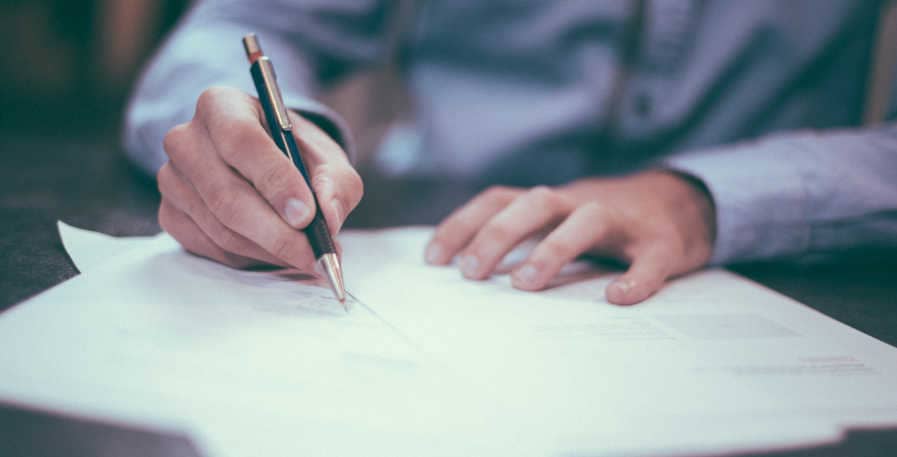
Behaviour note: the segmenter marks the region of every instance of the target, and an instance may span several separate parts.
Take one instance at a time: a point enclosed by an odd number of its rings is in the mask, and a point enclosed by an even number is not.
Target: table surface
[[[114,134],[93,134],[84,136],[6,133],[0,143],[0,312],[78,273],[61,244],[56,227],[56,220],[114,235],[150,235],[160,231],[155,214],[159,198],[154,182],[133,169],[123,157]],[[733,266],[733,270],[795,299],[891,345],[897,345],[897,253],[879,250],[841,255],[837,260],[808,264],[772,262]],[[0,443],[11,443],[15,455],[73,455],[111,455],[121,455],[126,448],[129,455],[162,456],[188,456],[199,455],[186,436],[174,436],[81,418],[63,416],[10,404],[0,405]],[[352,228],[435,222],[442,214],[430,213],[416,219],[385,218],[379,209],[406,205],[420,207],[445,207],[431,204],[433,199],[464,200],[471,192],[460,191],[448,196],[428,190],[428,183],[387,181],[372,177],[366,181],[366,199],[346,224]],[[897,456],[897,427],[892,429],[851,431],[843,442],[813,448],[763,453],[769,456]],[[397,203],[397,197],[410,194],[412,201]]]

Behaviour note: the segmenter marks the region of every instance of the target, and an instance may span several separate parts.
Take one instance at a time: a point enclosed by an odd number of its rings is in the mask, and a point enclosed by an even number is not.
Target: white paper
[[[163,245],[175,246],[176,242],[170,237],[161,235],[142,237],[115,237],[97,232],[76,228],[62,222],[57,223],[61,240],[66,250],[79,272],[83,273],[100,266],[116,256],[122,255],[133,249],[150,246],[155,243]]]
[[[845,425],[897,424],[897,350],[731,273],[713,269],[675,281],[650,300],[633,308],[608,305],[601,292],[610,275],[574,282],[539,293],[514,291],[505,275],[481,282],[464,281],[454,268],[425,267],[420,259],[430,228],[345,233],[342,237],[347,285],[374,313],[358,303],[346,315],[316,280],[286,274],[236,271],[184,253],[170,238],[112,239],[61,226],[61,237],[82,275],[0,315],[0,398],[73,413],[188,430],[213,455],[600,455],[671,455],[797,445],[837,439]],[[570,275],[595,275],[572,268]]]

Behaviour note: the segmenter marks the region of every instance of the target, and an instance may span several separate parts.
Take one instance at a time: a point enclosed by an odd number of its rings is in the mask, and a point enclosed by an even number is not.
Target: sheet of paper
[[[410,338],[432,353],[439,353],[483,379],[485,388],[495,388],[494,394],[509,401],[516,396],[522,411],[555,411],[563,405],[576,413],[555,419],[570,421],[559,428],[584,450],[601,449],[603,437],[594,430],[614,417],[634,425],[659,420],[669,424],[686,415],[690,421],[751,420],[820,419],[831,425],[879,420],[894,423],[897,412],[897,350],[789,299],[726,271],[706,271],[672,283],[654,298],[633,308],[608,305],[601,292],[611,276],[578,282],[536,294],[513,290],[506,276],[475,284],[461,279],[455,268],[423,268],[415,265],[428,233],[394,232],[395,242],[379,241],[397,251],[386,256],[405,260],[380,269],[375,280],[358,270],[373,267],[357,262],[346,268],[355,268],[357,293],[373,303],[400,328],[408,329]],[[400,295],[390,293],[378,284],[396,282],[407,284]],[[360,249],[366,242],[344,242],[346,252]]]
[[[97,232],[76,228],[62,222],[58,222],[58,230],[65,249],[78,270],[82,273],[100,266],[117,256],[124,254],[133,249],[147,246],[157,243],[160,247],[166,245],[175,246],[171,243],[176,243],[173,239],[162,234],[156,236],[138,237],[116,237]]]
[[[212,455],[321,455],[362,451],[367,455],[670,455],[798,444],[836,439],[843,426],[897,422],[897,350],[733,274],[716,270],[677,280],[650,301],[634,307],[616,307],[605,302],[601,291],[611,276],[573,266],[567,274],[577,280],[537,294],[515,291],[503,275],[477,284],[461,279],[456,269],[425,267],[420,256],[430,231],[427,227],[344,234],[346,279],[351,291],[375,311],[358,304],[346,316],[317,281],[292,274],[235,271],[183,253],[170,238],[112,239],[61,226],[65,246],[84,274],[0,316],[0,378],[0,398],[82,414],[191,430]]]

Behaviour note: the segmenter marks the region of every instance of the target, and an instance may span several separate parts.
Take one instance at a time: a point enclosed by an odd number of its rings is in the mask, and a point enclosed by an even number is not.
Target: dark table
[[[56,228],[56,220],[114,235],[149,235],[160,231],[155,214],[159,198],[154,182],[133,169],[121,154],[115,134],[104,133],[79,136],[13,133],[1,133],[0,154],[0,310],[4,310],[78,273],[61,244]],[[793,298],[891,345],[897,345],[897,252],[869,251],[842,255],[836,260],[811,264],[761,263],[734,266],[733,270]],[[56,456],[79,455],[198,456],[188,438],[40,411],[17,405],[0,404],[0,455]],[[408,205],[427,206],[435,195],[421,182],[389,182],[373,178],[367,181],[365,202],[346,224],[350,227],[375,227],[395,224],[435,222],[441,214],[433,213],[418,220],[382,219],[380,208],[399,206],[395,198],[412,188],[415,199]],[[764,453],[770,456],[897,456],[897,428],[881,430],[853,430],[841,443],[806,449]],[[460,203],[468,192],[449,197]]]

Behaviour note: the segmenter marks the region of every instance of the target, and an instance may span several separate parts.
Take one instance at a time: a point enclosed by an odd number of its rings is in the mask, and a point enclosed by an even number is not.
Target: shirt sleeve
[[[819,132],[810,131],[779,134],[744,143],[689,153],[667,159],[665,166],[700,179],[710,192],[716,208],[717,232],[711,263],[719,264],[776,257],[796,257],[857,247],[897,246],[897,123],[874,128]]]
[[[168,160],[161,143],[169,128],[191,119],[198,96],[208,87],[222,85],[235,87],[256,95],[241,42],[244,34],[257,33],[266,53],[274,61],[286,105],[316,123],[336,140],[353,159],[354,152],[349,131],[343,119],[330,109],[311,97],[321,89],[335,82],[351,71],[382,58],[386,54],[385,25],[388,9],[384,0],[308,0],[298,1],[276,0],[207,0],[198,2],[184,18],[153,59],[138,82],[125,115],[123,141],[128,157],[147,173],[154,174]]]

